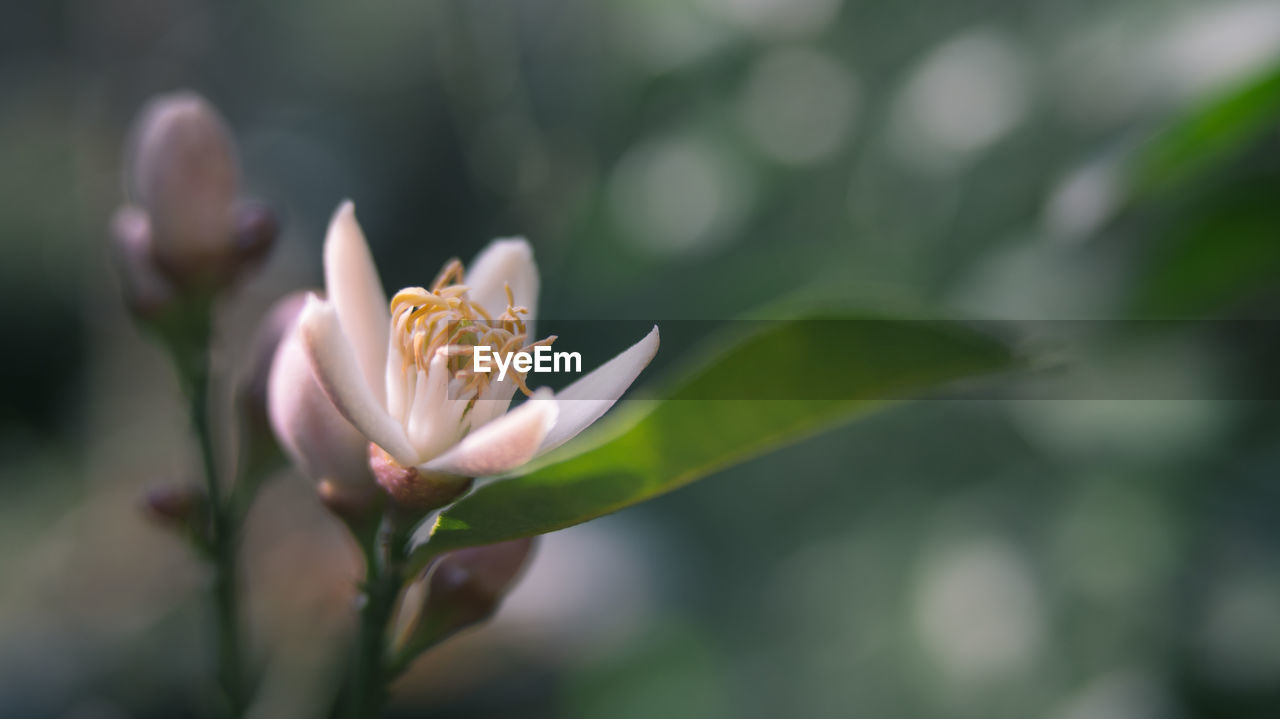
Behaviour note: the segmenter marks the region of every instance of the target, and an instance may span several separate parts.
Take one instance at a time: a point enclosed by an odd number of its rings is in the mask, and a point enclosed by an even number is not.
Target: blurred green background
[[[926,308],[940,316],[1037,319],[1213,318],[1216,332],[1123,340],[1106,354],[1135,375],[1166,371],[1176,397],[934,401],[902,406],[613,517],[547,537],[528,575],[492,625],[453,640],[396,685],[395,717],[922,717],[1128,719],[1280,716],[1280,371],[1280,334],[1273,329],[1280,283],[1280,2],[921,0],[339,1],[62,0],[6,3],[0,11],[0,315],[0,717],[184,717],[199,709],[208,653],[200,597],[206,577],[178,540],[144,520],[136,500],[150,482],[184,479],[193,455],[173,374],[122,311],[106,248],[106,220],[122,198],[121,149],[133,112],[151,94],[189,86],[213,100],[239,135],[249,190],[279,208],[287,230],[268,266],[225,307],[223,367],[234,371],[256,318],[275,296],[319,282],[322,229],[341,198],[353,197],[388,287],[425,283],[449,256],[469,257],[492,236],[527,234],[544,273],[542,313],[566,319],[729,318],[776,299],[822,298],[874,309]],[[255,512],[247,541],[253,619],[268,677],[258,717],[310,716],[332,682],[331,636],[345,627],[357,558],[302,480],[280,476]]]

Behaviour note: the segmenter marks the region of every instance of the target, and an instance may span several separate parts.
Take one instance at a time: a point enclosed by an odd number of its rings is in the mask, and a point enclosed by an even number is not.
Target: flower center
[[[469,287],[461,283],[465,274],[463,264],[456,258],[446,264],[429,289],[414,286],[400,291],[390,301],[393,333],[404,358],[403,371],[408,372],[411,365],[429,374],[431,361],[442,348],[450,356],[446,366],[451,379],[459,382],[450,389],[459,399],[475,399],[488,387],[491,373],[474,371],[474,346],[487,346],[495,357],[526,351],[538,345],[551,345],[556,338],[552,336],[527,344],[526,307],[516,306],[510,286],[506,285],[507,308],[497,317],[468,297]],[[532,394],[525,381],[525,374],[513,370],[507,374],[527,396]]]

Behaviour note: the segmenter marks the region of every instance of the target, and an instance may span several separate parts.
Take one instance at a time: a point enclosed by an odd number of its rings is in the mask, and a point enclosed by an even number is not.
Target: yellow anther
[[[432,290],[437,291],[453,283],[461,283],[464,276],[464,268],[462,263],[458,258],[453,258],[447,262],[435,279],[432,284]]]
[[[433,282],[430,290],[420,287],[409,287],[395,294],[390,303],[393,329],[404,358],[403,372],[409,373],[411,368],[429,372],[431,360],[441,349],[446,353],[449,378],[462,384],[456,397],[475,399],[489,386],[491,373],[474,371],[474,346],[489,346],[494,355],[504,357],[554,342],[555,336],[527,344],[527,326],[524,319],[531,311],[526,307],[515,305],[513,291],[508,283],[503,286],[508,306],[495,320],[490,311],[469,299],[469,286],[462,284],[466,270],[461,262],[455,259],[447,263]],[[525,374],[512,370],[507,373],[526,395],[532,394],[525,381]]]

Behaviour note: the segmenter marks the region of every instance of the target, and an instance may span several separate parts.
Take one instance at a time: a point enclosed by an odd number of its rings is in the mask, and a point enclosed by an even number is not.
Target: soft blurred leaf
[[[614,438],[579,455],[519,477],[488,484],[447,510],[440,518],[431,539],[414,552],[418,567],[440,552],[549,532],[576,524],[628,507],[865,413],[894,400],[918,396],[948,382],[1011,368],[1016,357],[1005,343],[952,323],[827,316],[795,321],[766,323],[761,331],[729,345],[650,406],[648,412]]]
[[[1223,187],[1196,207],[1185,213],[1150,262],[1145,276],[1137,288],[1136,310],[1139,315],[1180,316],[1211,315],[1274,290],[1280,285],[1280,208],[1276,201],[1277,182],[1254,176],[1248,181]]]
[[[1280,124],[1280,68],[1279,64],[1192,108],[1139,150],[1132,166],[1131,200],[1137,200],[1148,214],[1163,218],[1158,233],[1161,239],[1142,267],[1141,276],[1134,289],[1134,311],[1141,316],[1200,316],[1218,313],[1274,290],[1280,265],[1280,207],[1274,201],[1280,182],[1274,163],[1266,160],[1275,151],[1269,136]]]
[[[1140,194],[1166,189],[1206,171],[1236,153],[1267,131],[1275,128],[1280,117],[1280,66],[1277,66],[1193,108],[1145,146],[1136,157],[1133,181],[1135,191]]]

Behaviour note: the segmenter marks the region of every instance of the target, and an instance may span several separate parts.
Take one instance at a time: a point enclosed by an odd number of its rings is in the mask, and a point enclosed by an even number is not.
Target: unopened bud
[[[328,398],[315,376],[298,331],[296,320],[283,323],[287,330],[274,353],[265,389],[267,414],[276,439],[297,468],[316,483],[322,499],[328,507],[355,529],[369,515],[376,516],[382,492],[376,483],[368,461],[368,440],[344,418]],[[281,301],[264,324],[264,334],[271,331],[265,328],[288,315],[292,308],[292,297]],[[251,381],[246,386],[246,397],[256,392]]]
[[[362,528],[370,530],[374,529],[381,510],[385,503],[386,495],[373,483],[362,485],[344,484],[325,479],[317,483],[317,492],[321,501],[333,514],[342,519],[354,530]]]
[[[531,537],[446,553],[438,560],[426,580],[426,592],[416,621],[397,639],[396,664],[402,667],[423,651],[463,629],[481,622],[492,616],[517,582],[532,553],[535,539]]]
[[[248,477],[258,478],[276,468],[283,460],[270,423],[268,406],[269,396],[269,381],[275,357],[286,335],[292,331],[306,298],[306,292],[299,291],[279,299],[264,315],[257,328],[248,353],[248,364],[240,380],[238,391],[238,403],[242,421],[241,425],[242,449]]]
[[[150,223],[145,211],[133,206],[122,206],[113,216],[110,228],[113,254],[119,271],[126,304],[133,314],[142,320],[155,320],[173,305],[176,294],[173,284],[155,263]]]
[[[237,209],[235,215],[235,230],[234,234],[235,246],[234,254],[242,268],[252,268],[263,262],[271,250],[280,231],[279,220],[270,207],[258,201],[244,201]]]
[[[194,93],[180,92],[157,97],[144,107],[136,124],[131,168],[133,193],[151,217],[157,262],[176,278],[183,279],[205,273],[218,265],[231,244],[234,233],[234,205],[240,190],[240,170],[235,146],[226,124],[210,104]]]
[[[131,194],[148,218],[155,262],[180,289],[215,289],[231,283],[241,272],[260,262],[273,243],[278,230],[275,218],[263,205],[240,202],[241,180],[237,148],[225,122],[207,101],[192,92],[177,92],[155,98],[144,107],[136,120],[131,141],[128,184]]]
[[[277,353],[284,339],[293,329],[305,303],[308,291],[296,291],[277,300],[264,315],[257,328],[249,352],[249,364],[240,389],[241,400],[253,421],[258,422],[264,426],[268,426],[268,389],[271,371]]]
[[[421,516],[432,510],[448,505],[468,490],[474,481],[470,478],[460,477],[421,470],[415,467],[404,467],[376,444],[368,443],[368,461],[374,476],[398,508],[410,515]]]
[[[208,496],[201,488],[191,485],[158,485],[148,489],[144,495],[142,505],[148,516],[159,525],[202,536],[208,508]]]

